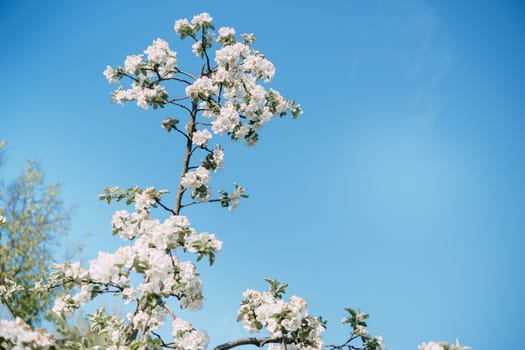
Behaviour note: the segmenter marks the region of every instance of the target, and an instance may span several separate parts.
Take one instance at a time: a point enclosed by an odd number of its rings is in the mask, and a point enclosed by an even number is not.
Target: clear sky
[[[153,186],[175,190],[181,161],[180,140],[159,128],[162,119],[179,111],[146,112],[131,104],[124,107],[109,103],[112,89],[101,74],[107,65],[121,65],[127,55],[141,53],[157,36],[166,39],[177,52],[189,51],[189,43],[179,41],[173,32],[174,20],[208,11],[218,26],[233,26],[240,32],[254,32],[258,47],[278,69],[272,87],[301,103],[306,113],[297,120],[277,120],[263,130],[260,143],[253,149],[225,142],[226,167],[218,176],[219,183],[239,182],[252,196],[233,214],[212,206],[197,207],[186,213],[197,230],[214,232],[224,243],[224,249],[211,269],[201,264],[206,298],[205,308],[191,317],[195,326],[210,331],[212,346],[246,334],[235,320],[242,291],[248,288],[266,288],[263,277],[276,277],[290,283],[290,293],[305,297],[312,313],[328,319],[327,343],[344,342],[345,329],[337,324],[349,306],[371,313],[370,330],[383,336],[388,349],[415,349],[423,340],[459,340],[479,350],[520,348],[525,330],[525,258],[524,249],[525,207],[525,5],[519,1],[281,1],[199,0],[23,1],[0,1],[0,65],[1,69],[0,138],[8,139],[7,162],[1,178],[14,178],[29,158],[40,160],[49,182],[63,181],[65,203],[77,206],[68,242],[84,242],[83,261],[96,257],[98,250],[113,251],[120,242],[110,235],[111,214],[118,206],[107,206],[96,199],[104,186]]]

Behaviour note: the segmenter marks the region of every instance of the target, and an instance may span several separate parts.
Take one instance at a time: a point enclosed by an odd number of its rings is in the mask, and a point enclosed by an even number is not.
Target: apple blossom
[[[5,349],[32,349],[36,348],[41,349],[48,349],[55,345],[55,341],[52,335],[48,334],[44,329],[40,328],[35,331],[21,319],[17,317],[15,320],[0,320],[0,348]]]

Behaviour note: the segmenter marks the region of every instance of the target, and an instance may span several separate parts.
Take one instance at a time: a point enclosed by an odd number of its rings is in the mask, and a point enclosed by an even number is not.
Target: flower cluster
[[[123,104],[123,102],[136,100],[138,106],[147,110],[149,105],[153,105],[155,108],[160,105],[161,106],[165,103],[165,99],[169,96],[168,95],[163,86],[147,83],[137,81],[133,83],[131,89],[123,90],[121,86],[113,93],[113,100],[120,104]]]
[[[210,132],[206,129],[202,129],[204,130],[197,130],[193,133],[192,140],[195,145],[200,146],[207,145],[208,141],[212,136]]]
[[[113,100],[120,104],[124,102],[136,100],[139,107],[147,109],[150,104],[155,108],[164,106],[168,97],[168,94],[163,86],[159,84],[160,81],[172,78],[177,72],[177,57],[176,52],[170,50],[169,45],[165,40],[158,38],[144,52],[144,54],[127,56],[123,67],[118,67],[114,69],[109,65],[103,73],[109,83],[118,83],[122,78],[127,77],[132,78],[133,82],[130,89],[124,89],[122,85],[113,93]],[[144,60],[146,54],[146,62]]]
[[[287,284],[282,284],[274,280],[267,280],[270,284],[270,291],[266,292],[261,292],[254,290],[246,290],[243,294],[244,298],[241,302],[241,306],[238,312],[238,320],[243,322],[244,328],[251,332],[258,332],[264,328],[272,338],[279,339],[283,339],[287,349],[321,349],[322,345],[321,334],[324,330],[324,326],[318,318],[310,316],[306,308],[306,302],[302,298],[295,296],[290,297],[289,302],[285,302],[282,298]],[[274,348],[278,347],[282,349],[280,345],[273,345]]]
[[[214,95],[218,95],[219,90],[217,85],[215,85],[211,79],[205,76],[203,76],[195,81],[193,84],[186,87],[185,91],[187,96],[194,100],[204,99],[203,100],[209,99],[209,97]]]
[[[206,333],[200,330],[196,330],[192,327],[191,323],[180,318],[176,318],[172,324],[172,336],[177,340],[176,342],[177,348],[185,350],[202,350],[206,348],[209,342],[209,338]]]
[[[250,146],[258,141],[257,131],[276,115],[283,116],[290,112],[294,118],[302,113],[300,106],[283,98],[276,90],[267,89],[257,82],[262,79],[267,84],[275,76],[275,66],[264,55],[251,46],[255,39],[254,34],[241,34],[242,42],[237,41],[234,28],[223,27],[218,30],[218,38],[214,40],[212,19],[207,12],[194,16],[192,20],[180,19],[175,22],[174,31],[183,39],[190,37],[195,41],[192,47],[193,53],[206,60],[207,71],[202,71],[198,78],[177,68],[177,54],[171,51],[167,42],[159,38],[141,54],[127,57],[123,67],[113,68],[109,65],[103,74],[110,83],[116,83],[124,77],[130,77],[133,81],[130,89],[125,89],[121,86],[114,92],[113,99],[119,103],[136,100],[138,105],[146,110],[150,104],[155,108],[183,98],[168,101],[168,94],[161,82],[169,80],[177,80],[186,84],[185,96],[193,102],[198,103],[204,117],[212,119],[212,131],[217,134],[229,134],[233,140],[243,140]],[[216,65],[212,66],[209,51],[215,42],[221,46],[216,50],[214,60]]]
[[[351,331],[351,339],[353,340],[359,338],[361,342],[364,349],[369,350],[386,350],[383,344],[383,340],[381,336],[372,336],[366,327],[367,327],[366,319],[370,316],[366,313],[357,311],[351,308],[345,308],[349,316],[342,318],[341,323],[350,325],[352,330]]]
[[[5,349],[32,349],[36,348],[43,349],[48,349],[55,345],[54,337],[41,328],[34,331],[24,321],[17,317],[15,320],[0,320],[0,348]]]
[[[199,79],[186,88],[186,95],[196,101],[201,100],[200,107],[203,111],[203,116],[212,119],[212,131],[217,134],[229,134],[233,140],[245,140],[246,144],[253,145],[258,141],[257,131],[261,129],[263,125],[277,115],[284,116],[289,110],[294,118],[303,112],[299,105],[285,99],[276,91],[271,89],[267,91],[264,86],[258,83],[258,79],[263,79],[265,83],[270,82],[275,73],[275,67],[265,56],[258,51],[254,50],[251,44],[256,39],[252,34],[243,34],[243,42],[237,42],[234,28],[222,27],[219,31],[219,36],[217,41],[222,47],[215,52],[215,61],[217,65],[210,70],[209,75]],[[185,33],[190,33],[190,28],[185,26]],[[225,99],[224,104],[220,103],[221,96]],[[183,32],[179,24],[179,33]]]
[[[183,187],[192,191],[191,196],[196,199],[200,201],[204,201],[208,199],[211,194],[211,190],[207,183],[211,180],[210,171],[203,166],[199,166],[195,171],[188,172],[182,176],[180,183]]]
[[[178,260],[176,249],[196,254],[198,260],[207,255],[213,264],[215,254],[221,250],[222,243],[212,234],[206,232],[198,233],[190,225],[189,221],[185,216],[173,215],[162,221],[151,218],[150,209],[156,203],[155,196],[164,191],[157,191],[151,187],[145,190],[137,190],[134,195],[135,211],[131,213],[125,210],[119,210],[113,215],[112,224],[113,233],[118,234],[124,239],[133,241],[133,245],[120,247],[113,253],[99,252],[99,256],[89,262],[89,268],[85,269],[77,262],[55,266],[55,271],[51,277],[49,284],[76,283],[79,287],[76,295],[66,295],[56,300],[52,311],[60,315],[66,316],[99,294],[107,292],[120,294],[127,303],[134,302],[139,306],[134,313],[128,315],[129,325],[145,334],[158,328],[164,324],[166,312],[164,299],[176,296],[182,309],[196,310],[202,308],[202,283],[194,264],[190,261]],[[192,329],[184,334],[182,341],[188,344],[189,339],[195,339],[201,345],[205,343],[202,332]],[[132,273],[142,276],[142,282],[137,286],[132,284]],[[115,191],[109,193],[116,198],[123,198]]]
[[[245,189],[241,186],[235,183],[234,182],[234,187],[235,187],[233,191],[229,193],[225,191],[219,191],[223,196],[220,200],[222,206],[224,207],[228,207],[228,210],[231,211],[235,209],[239,206],[241,197],[242,198],[248,198],[248,195],[245,194]]]
[[[468,346],[460,346],[459,341],[457,338],[455,344],[451,344],[447,342],[444,341],[438,342],[431,341],[427,343],[423,343],[417,348],[420,350],[469,350],[472,348]]]

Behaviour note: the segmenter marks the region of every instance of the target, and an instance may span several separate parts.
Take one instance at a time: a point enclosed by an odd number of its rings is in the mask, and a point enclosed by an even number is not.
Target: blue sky
[[[101,73],[107,65],[121,65],[127,55],[140,53],[157,37],[165,38],[179,54],[190,49],[187,42],[180,42],[172,31],[174,20],[207,11],[214,17],[217,26],[234,26],[238,32],[255,32],[258,47],[278,68],[272,87],[301,103],[306,113],[298,120],[277,120],[263,130],[260,143],[253,149],[225,142],[226,167],[217,177],[218,184],[241,183],[251,196],[233,214],[212,206],[195,207],[185,213],[199,231],[215,232],[225,245],[213,268],[201,267],[207,301],[203,310],[191,316],[195,326],[209,330],[213,346],[245,334],[234,317],[243,291],[248,288],[265,288],[263,277],[277,277],[290,283],[290,293],[304,296],[311,312],[328,319],[327,343],[344,342],[345,329],[338,324],[348,305],[371,313],[370,330],[383,336],[388,349],[414,349],[424,340],[459,340],[477,349],[516,348],[522,344],[525,285],[524,229],[525,129],[525,7],[520,1],[269,1],[249,3],[245,1],[157,0],[148,2],[115,0],[111,1],[0,1],[0,36],[2,76],[0,114],[0,138],[8,139],[7,160],[1,178],[14,178],[29,158],[40,161],[49,182],[63,181],[65,203],[77,206],[67,243],[80,241],[86,246],[81,258],[86,261],[96,256],[98,250],[113,251],[120,242],[110,235],[110,217],[119,206],[107,206],[96,199],[104,186],[151,186],[174,189],[179,176],[180,140],[160,129],[161,120],[179,111],[145,112],[132,104],[123,107],[110,103],[110,87]]]

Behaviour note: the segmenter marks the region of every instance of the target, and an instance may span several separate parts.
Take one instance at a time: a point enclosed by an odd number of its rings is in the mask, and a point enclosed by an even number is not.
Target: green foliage
[[[287,283],[278,281],[277,279],[265,278],[264,280],[270,285],[269,290],[274,296],[274,297],[278,299],[282,299],[283,295],[286,293],[286,289],[289,285]]]
[[[55,337],[58,348],[77,350],[92,348],[93,346],[107,343],[107,337],[96,330],[90,328],[89,320],[83,314],[78,314],[72,319],[68,321],[61,319],[54,320],[55,324]]]
[[[62,189],[60,184],[44,185],[44,176],[38,165],[32,161],[28,161],[22,174],[14,181],[8,183],[0,182],[0,215],[5,221],[0,227],[0,286],[7,286],[11,281],[23,287],[11,295],[1,300],[9,309],[14,316],[18,316],[31,325],[40,324],[45,312],[58,291],[39,295],[32,294],[28,290],[35,282],[46,279],[49,274],[49,265],[53,260],[52,249],[58,245],[59,237],[65,234],[69,227],[70,216],[60,197]],[[0,153],[2,153],[5,142],[0,142]]]
[[[165,118],[162,123],[162,128],[163,128],[168,132],[169,132],[173,129],[176,129],[176,127],[179,122],[179,120],[174,118]]]
[[[367,350],[383,350],[384,348],[381,336],[372,336],[366,327],[368,326],[366,320],[369,316],[368,314],[349,308],[345,308],[345,310],[349,315],[341,320],[341,323],[350,325],[351,329],[350,338],[343,344],[336,346],[328,346],[333,350],[341,350],[345,349],[352,350],[358,349]],[[350,343],[359,338],[363,346],[356,346]]]
[[[135,194],[147,192],[156,202],[160,202],[161,196],[169,192],[166,190],[155,190],[151,188],[145,189],[147,190],[143,190],[138,186],[134,187],[125,189],[124,190],[119,188],[121,187],[104,188],[103,193],[98,195],[98,199],[102,201],[106,201],[109,205],[113,200],[119,202],[125,199],[126,206],[134,202]],[[156,207],[155,203],[151,206]]]

